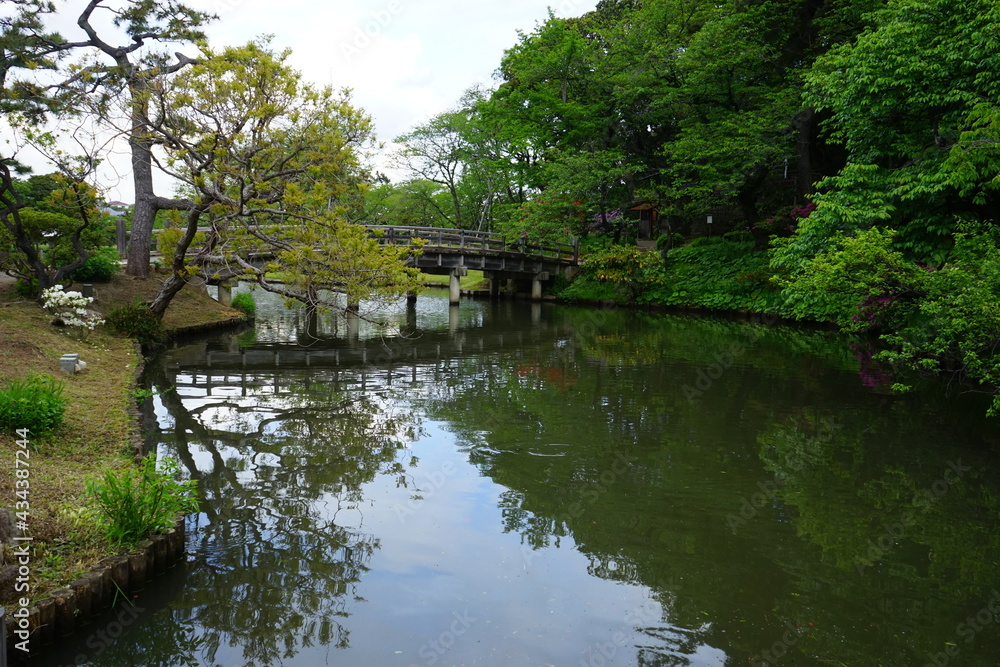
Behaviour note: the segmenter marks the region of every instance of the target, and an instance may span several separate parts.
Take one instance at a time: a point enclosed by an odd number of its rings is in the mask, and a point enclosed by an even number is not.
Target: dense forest
[[[561,295],[771,313],[802,320],[834,321],[847,331],[883,336],[882,360],[922,370],[952,371],[995,385],[1000,379],[996,350],[1000,341],[997,221],[1000,217],[1000,53],[993,42],[1000,26],[998,5],[982,0],[781,0],[713,2],[702,0],[602,0],[594,11],[578,18],[549,17],[505,52],[493,90],[471,89],[456,106],[399,138],[398,165],[408,170],[410,181],[378,186],[369,193],[367,215],[396,221],[495,230],[512,237],[580,237],[590,252],[583,276],[570,286],[556,286]],[[650,230],[639,230],[639,208],[659,212]],[[646,233],[662,253],[640,252],[635,239]]]

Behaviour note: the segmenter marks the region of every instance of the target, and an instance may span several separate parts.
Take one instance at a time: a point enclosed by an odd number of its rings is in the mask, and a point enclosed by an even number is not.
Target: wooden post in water
[[[218,286],[218,302],[224,306],[231,306],[232,302],[232,288],[230,282],[220,282]]]
[[[406,304],[406,328],[409,333],[415,333],[417,328],[417,321],[416,298],[415,293],[412,299],[408,296]]]
[[[468,271],[465,267],[460,267],[451,270],[450,275],[449,288],[450,286],[449,297],[449,303],[456,306],[460,301],[461,293],[460,278],[467,275]]]
[[[542,282],[548,280],[549,276],[548,272],[541,272],[534,275],[532,282],[531,298],[534,300],[541,300],[542,296]]]
[[[490,296],[491,300],[495,300],[499,298],[500,292],[500,281],[496,274],[492,274],[489,276],[490,284]]]

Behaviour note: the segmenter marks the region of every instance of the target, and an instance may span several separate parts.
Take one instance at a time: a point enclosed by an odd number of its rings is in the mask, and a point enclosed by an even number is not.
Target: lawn
[[[80,511],[86,504],[85,481],[105,470],[133,466],[132,438],[138,436],[140,426],[128,410],[135,404],[135,382],[140,356],[135,343],[99,327],[82,341],[49,324],[52,318],[33,301],[16,295],[12,284],[0,284],[0,391],[11,381],[32,374],[48,374],[62,383],[67,405],[63,424],[45,438],[29,436],[30,511],[27,535],[33,537],[30,598],[35,601],[87,571],[99,560],[114,553],[96,528],[93,520]],[[188,287],[179,294],[163,319],[168,329],[230,320],[239,314],[213,301],[202,288]],[[140,281],[118,276],[109,284],[96,285],[94,308],[104,312],[117,304],[151,296],[159,286],[156,279]],[[18,441],[13,433],[0,433],[0,508],[15,509],[15,453]],[[3,573],[12,560],[10,548],[0,559],[0,605],[14,600],[11,572]],[[60,370],[59,357],[67,353],[78,353],[88,368],[72,377]]]

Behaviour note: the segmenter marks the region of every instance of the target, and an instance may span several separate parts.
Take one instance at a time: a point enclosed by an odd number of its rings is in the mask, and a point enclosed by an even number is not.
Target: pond
[[[84,654],[93,665],[386,665],[727,665],[942,665],[997,666],[1000,653],[1000,520],[1000,428],[984,417],[987,398],[933,381],[902,397],[883,389],[892,371],[874,365],[864,344],[827,331],[719,319],[500,301],[465,301],[456,309],[432,294],[395,314],[397,325],[382,335],[365,326],[352,337],[332,318],[313,323],[259,294],[258,323],[249,331],[179,344],[150,363],[149,380],[164,391],[147,406],[156,446],[199,482],[203,511],[188,519],[188,559],[140,593],[118,639],[82,635],[49,658],[54,665]]]

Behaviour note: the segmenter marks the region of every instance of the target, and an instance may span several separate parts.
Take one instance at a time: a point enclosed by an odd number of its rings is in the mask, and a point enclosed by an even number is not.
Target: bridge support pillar
[[[542,272],[534,275],[532,281],[531,298],[534,300],[540,300],[542,297],[542,282],[549,279],[549,272]]]
[[[358,340],[360,331],[359,303],[349,301],[347,307],[345,315],[346,323],[346,330],[347,336],[350,341]]]
[[[468,271],[464,268],[455,268],[450,272],[449,291],[449,303],[455,305],[459,303],[461,295],[460,280],[461,277],[467,275]]]
[[[499,298],[500,292],[500,281],[494,274],[489,277],[490,284],[489,288],[489,292],[491,300],[495,300]]]
[[[405,313],[406,321],[406,331],[411,334],[416,332],[417,326],[416,298],[411,299],[407,298]]]
[[[230,283],[226,282],[221,282],[218,286],[218,302],[224,306],[231,306],[232,300],[232,287]]]

